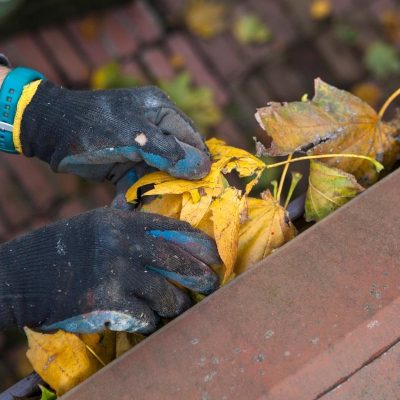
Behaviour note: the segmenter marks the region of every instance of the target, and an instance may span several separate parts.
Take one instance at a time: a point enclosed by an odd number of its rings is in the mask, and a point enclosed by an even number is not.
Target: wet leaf
[[[364,190],[362,186],[358,184],[353,175],[344,172],[336,168],[331,167],[316,161],[311,161],[310,167],[309,184],[305,206],[305,215],[306,221],[319,221],[352,199]]]
[[[381,41],[378,41],[371,44],[368,48],[365,57],[364,61],[366,66],[371,73],[378,79],[385,79],[400,74],[400,58],[396,48],[391,45]]]
[[[367,104],[355,96],[343,90],[338,89],[325,83],[319,79],[315,80],[315,96],[311,101],[286,103],[271,103],[266,107],[258,110],[257,117],[260,124],[272,138],[273,142],[267,153],[274,155],[285,155],[300,150],[309,150],[309,154],[331,154],[335,153],[363,155],[376,159],[388,169],[392,166],[399,151],[398,145],[392,136],[396,130],[390,125],[381,121],[377,113]],[[370,185],[377,180],[378,174],[373,165],[370,161],[350,158],[332,158],[323,160],[326,164],[334,166],[354,175],[358,181],[365,185]]]
[[[188,7],[186,9],[184,19],[189,30],[198,36],[205,39],[209,39],[223,32],[227,26],[227,16],[228,10],[226,6],[220,2],[213,0],[191,0]]]
[[[150,202],[145,202],[141,204],[140,211],[145,212],[149,212],[163,215],[170,218],[179,219],[181,213],[182,203],[182,196],[173,194],[167,194],[158,196]]]
[[[210,194],[207,190],[212,190],[212,196],[216,197],[220,195],[226,186],[226,182],[221,174],[227,174],[234,170],[238,172],[241,177],[251,176],[263,170],[266,166],[261,160],[244,150],[228,146],[223,141],[216,139],[211,139],[206,142],[214,162],[212,163],[210,172],[207,176],[200,180],[191,181],[183,179],[178,179],[165,172],[159,171],[146,175],[135,183],[126,193],[126,198],[128,202],[135,202],[138,197],[138,189],[147,185],[154,184],[154,188],[144,193],[144,196],[157,195],[190,193],[195,204],[198,201],[201,195],[198,191],[200,190]]]
[[[276,249],[295,237],[296,233],[296,229],[289,219],[287,212],[272,196],[269,192],[264,192],[262,199],[251,198],[247,197],[248,218],[246,222],[241,226],[240,231],[237,263],[236,261],[235,271],[238,275],[243,272],[253,265],[266,257]]]
[[[236,19],[233,28],[233,32],[236,39],[240,42],[244,44],[263,44],[267,42],[271,39],[271,32],[262,20],[256,15],[249,14],[247,15],[242,15]]]
[[[56,400],[57,398],[56,394],[52,392],[48,389],[45,387],[41,385],[39,385],[39,387],[41,391],[41,396],[40,400]]]
[[[225,174],[235,170],[238,172],[240,177],[247,177],[253,175],[259,171],[263,170],[265,168],[265,164],[263,161],[244,150],[227,145],[224,141],[214,138],[207,140],[206,142],[207,146],[211,154],[213,161],[224,161],[224,167],[223,171]]]
[[[336,37],[340,40],[347,44],[352,45],[356,44],[358,37],[358,32],[351,26],[344,23],[337,23],[334,28],[334,32]]]
[[[92,89],[98,90],[103,89],[120,88],[135,87],[141,85],[141,80],[133,75],[123,73],[121,67],[118,63],[113,62],[102,66],[96,69],[92,74],[90,80],[90,85]]]
[[[332,5],[330,0],[313,0],[310,5],[310,15],[312,19],[317,20],[321,20],[326,18],[329,17],[332,11]]]
[[[393,8],[391,9],[384,10],[380,18],[382,24],[385,32],[385,36],[392,42],[396,44],[400,43],[400,11]]]
[[[159,87],[169,95],[173,102],[193,120],[197,128],[201,131],[206,130],[220,122],[222,115],[221,111],[216,102],[214,93],[211,88],[204,86],[195,86],[192,81],[191,76],[186,72],[182,72],[173,80],[159,82]]]
[[[143,340],[146,338],[142,335],[136,333],[118,332],[116,334],[116,357],[118,358]]]
[[[209,209],[213,200],[213,195],[214,191],[210,189],[204,189],[204,193],[200,196],[200,200],[196,202],[193,199],[192,195],[188,192],[183,194],[182,199],[182,204],[180,216],[180,220],[185,221],[189,223],[195,227],[200,223]]]
[[[25,332],[27,336],[29,345],[27,356],[36,372],[56,391],[57,395],[61,395],[74,387],[100,369],[101,365],[92,354],[88,351],[84,342],[76,335],[62,331],[52,334],[40,334],[25,327]]]
[[[222,284],[224,284],[229,278],[233,271],[236,260],[237,254],[239,235],[240,222],[241,214],[244,204],[240,191],[232,187],[228,187],[219,198],[218,198],[212,203],[211,207],[214,235],[216,241],[219,254],[224,264],[225,268]]]
[[[358,97],[367,103],[372,107],[376,107],[381,100],[383,94],[381,88],[376,84],[372,82],[363,82],[354,86],[351,91],[354,95]]]

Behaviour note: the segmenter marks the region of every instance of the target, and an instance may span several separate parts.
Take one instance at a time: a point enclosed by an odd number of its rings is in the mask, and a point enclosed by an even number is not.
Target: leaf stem
[[[284,163],[284,168],[281,176],[277,193],[277,195],[276,199],[279,204],[280,202],[281,196],[285,180],[288,171],[289,165],[293,157],[293,153],[290,153],[288,157],[285,164]]]
[[[381,119],[383,118],[383,116],[387,109],[394,100],[394,99],[400,95],[400,88],[399,88],[386,100],[384,104],[381,108],[378,114]]]
[[[303,175],[301,173],[297,172],[292,172],[292,178],[291,183],[287,196],[284,206],[284,207],[286,210],[290,201],[294,191],[297,186],[297,185],[302,178]]]
[[[91,347],[86,344],[85,345],[86,347],[91,354],[95,357],[97,361],[105,367],[107,365],[104,362],[96,353]]]
[[[374,165],[378,173],[384,169],[384,166],[376,160],[370,157],[361,155],[351,154],[322,154],[320,155],[314,155],[301,157],[272,164],[266,165],[266,169],[274,168],[291,163],[299,161],[315,159],[330,158],[346,158],[344,157],[363,159],[369,161],[374,164]]]

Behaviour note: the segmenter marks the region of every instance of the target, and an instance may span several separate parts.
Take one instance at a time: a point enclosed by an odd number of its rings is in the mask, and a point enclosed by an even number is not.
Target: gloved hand
[[[176,282],[195,291],[208,294],[217,288],[218,278],[207,265],[219,262],[215,243],[207,236],[186,223],[153,214],[137,212],[127,212],[110,208],[104,208],[91,211],[70,219],[58,222],[6,243],[0,246],[0,330],[16,327],[28,326],[45,330],[61,329],[72,332],[87,333],[101,331],[106,325],[110,330],[147,333],[155,329],[158,317],[174,317],[190,306],[189,296],[168,281]]]
[[[24,109],[20,123],[14,125],[15,135],[19,137],[23,153],[27,156],[35,156],[49,163],[55,171],[71,173],[93,180],[116,180],[138,162],[143,160],[150,166],[166,171],[175,176],[188,179],[198,179],[209,173],[210,161],[205,145],[189,118],[174,105],[163,92],[153,86],[133,89],[120,89],[100,91],[75,91],[56,86],[47,80],[30,84],[24,91],[20,103],[29,103]]]

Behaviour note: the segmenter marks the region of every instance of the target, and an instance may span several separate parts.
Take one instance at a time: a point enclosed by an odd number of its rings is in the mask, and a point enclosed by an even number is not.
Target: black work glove
[[[175,176],[188,179],[198,179],[209,173],[210,161],[205,145],[189,118],[174,105],[163,92],[154,87],[92,91],[75,91],[56,86],[48,81],[42,81],[22,115],[20,138],[23,153],[27,156],[35,156],[50,164],[54,171],[72,173],[88,179],[101,181],[107,179],[115,181],[139,161],[144,161],[150,166],[166,171]]]
[[[207,294],[217,288],[218,278],[207,265],[219,262],[215,243],[206,235],[186,223],[153,214],[137,212],[127,212],[110,208],[104,208],[91,211],[70,219],[58,222],[6,243],[0,246],[0,330],[16,327],[28,326],[45,330],[61,329],[72,332],[87,333],[99,331],[107,327],[112,330],[147,333],[155,329],[158,317],[175,317],[190,306],[189,296],[168,281],[176,282],[192,290]]]

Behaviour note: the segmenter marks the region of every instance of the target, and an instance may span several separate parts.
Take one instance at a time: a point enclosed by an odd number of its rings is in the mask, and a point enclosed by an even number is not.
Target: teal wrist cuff
[[[12,131],[18,102],[23,92],[24,86],[36,80],[45,78],[42,74],[32,69],[21,67],[17,67],[9,72],[4,80],[0,90],[0,151],[17,154],[14,144]]]

